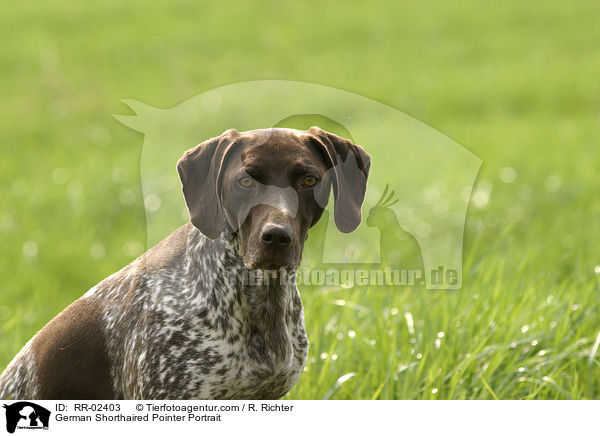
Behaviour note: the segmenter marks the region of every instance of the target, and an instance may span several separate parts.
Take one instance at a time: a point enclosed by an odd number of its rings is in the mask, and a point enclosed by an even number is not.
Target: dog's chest
[[[301,301],[294,286],[295,294],[287,299],[285,314],[278,325],[264,326],[254,323],[239,301],[220,299],[216,306],[206,301],[196,306],[169,308],[147,312],[141,329],[144,333],[130,344],[124,374],[125,397],[138,398],[227,399],[270,399],[281,398],[294,386],[304,367],[308,350]],[[136,376],[127,380],[128,373]]]
[[[241,343],[237,346],[232,346],[226,341],[221,341],[220,345],[227,351],[223,354],[225,358],[220,367],[214,369],[209,376],[204,379],[206,386],[202,391],[201,397],[220,399],[277,399],[283,397],[295,384],[300,376],[305,364],[308,348],[303,326],[295,326],[289,333],[290,342],[284,346],[288,348],[284,353],[270,348],[262,337],[255,337]]]

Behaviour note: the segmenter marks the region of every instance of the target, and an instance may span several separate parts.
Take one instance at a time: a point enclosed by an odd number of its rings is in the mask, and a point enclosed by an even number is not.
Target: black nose
[[[293,235],[291,230],[288,226],[277,224],[268,223],[264,226],[261,233],[261,238],[262,242],[266,245],[282,246],[286,246],[290,244],[292,240]]]

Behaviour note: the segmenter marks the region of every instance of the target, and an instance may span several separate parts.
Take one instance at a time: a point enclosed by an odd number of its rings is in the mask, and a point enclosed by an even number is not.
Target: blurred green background
[[[302,293],[311,348],[306,371],[287,398],[535,398],[599,398],[600,212],[600,59],[597,2],[401,2],[308,2],[289,4],[262,1],[243,3],[170,1],[97,3],[53,0],[0,4],[0,88],[3,92],[0,107],[0,232],[3,250],[0,265],[0,370],[38,329],[83,292],[145,251],[145,217],[139,179],[139,161],[143,137],[112,119],[112,113],[129,113],[119,100],[131,97],[164,109],[209,89],[238,81],[273,79],[307,81],[344,89],[386,103],[424,122],[468,148],[484,160],[470,205],[465,237],[463,289],[455,291],[308,288]]]

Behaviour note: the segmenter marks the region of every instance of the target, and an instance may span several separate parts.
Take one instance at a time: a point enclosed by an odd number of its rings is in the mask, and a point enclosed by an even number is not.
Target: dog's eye
[[[308,176],[304,178],[303,182],[303,186],[308,187],[312,187],[316,185],[318,180],[316,177],[312,176]]]
[[[253,180],[249,177],[243,177],[239,179],[239,181],[240,185],[246,188],[252,187],[254,183]]]

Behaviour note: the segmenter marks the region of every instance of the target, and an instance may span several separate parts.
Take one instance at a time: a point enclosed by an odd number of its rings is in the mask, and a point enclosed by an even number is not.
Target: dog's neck
[[[215,320],[220,316],[234,317],[242,323],[241,329],[250,337],[251,355],[257,360],[269,363],[288,364],[292,357],[291,340],[288,327],[297,321],[302,308],[294,273],[283,270],[267,270],[247,269],[238,250],[239,244],[235,235],[224,232],[215,240],[210,240],[190,224],[186,264],[197,266],[188,270],[198,271],[197,276],[193,279],[196,283],[197,296],[212,307]]]

